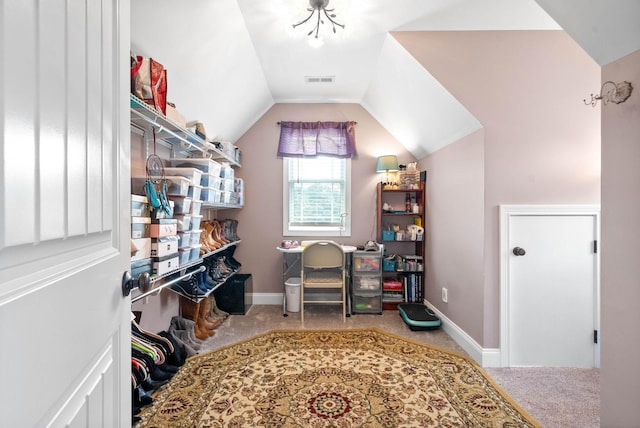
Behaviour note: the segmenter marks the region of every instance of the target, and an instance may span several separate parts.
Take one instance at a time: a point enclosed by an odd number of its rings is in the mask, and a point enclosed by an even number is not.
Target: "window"
[[[350,160],[330,157],[318,157],[314,158],[284,158],[283,209],[283,236],[350,236],[350,220],[348,214],[350,210]]]

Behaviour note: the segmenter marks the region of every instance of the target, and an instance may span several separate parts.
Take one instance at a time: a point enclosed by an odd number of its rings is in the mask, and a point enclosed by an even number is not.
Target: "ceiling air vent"
[[[327,84],[334,83],[335,77],[336,76],[305,76],[305,83],[312,84]]]

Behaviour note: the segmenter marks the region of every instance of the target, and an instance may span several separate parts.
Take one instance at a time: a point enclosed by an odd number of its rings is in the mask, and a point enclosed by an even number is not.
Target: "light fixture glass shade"
[[[396,155],[386,155],[378,157],[377,161],[376,172],[380,173],[381,172],[393,172],[398,171],[398,161]]]

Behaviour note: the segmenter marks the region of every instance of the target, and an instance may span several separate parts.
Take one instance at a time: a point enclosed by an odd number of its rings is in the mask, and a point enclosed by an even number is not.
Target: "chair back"
[[[302,264],[303,268],[317,269],[332,268],[344,268],[345,262],[344,252],[341,246],[332,241],[318,241],[304,247],[302,254]]]

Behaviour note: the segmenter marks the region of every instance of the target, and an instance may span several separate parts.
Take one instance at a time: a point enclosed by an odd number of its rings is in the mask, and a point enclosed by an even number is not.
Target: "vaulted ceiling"
[[[168,97],[188,119],[203,121],[209,137],[235,142],[274,103],[344,102],[359,103],[419,160],[423,157],[482,127],[481,123],[426,70],[408,52],[393,36],[393,31],[540,30],[565,30],[601,66],[640,48],[640,2],[633,0],[447,0],[331,0],[329,7],[334,9],[337,21],[346,25],[333,33],[326,19],[317,39],[306,35],[314,26],[313,19],[295,29],[291,25],[307,17],[308,0],[131,0],[131,30],[132,52],[155,58],[168,69]],[[310,77],[330,78],[328,83],[309,83]]]

